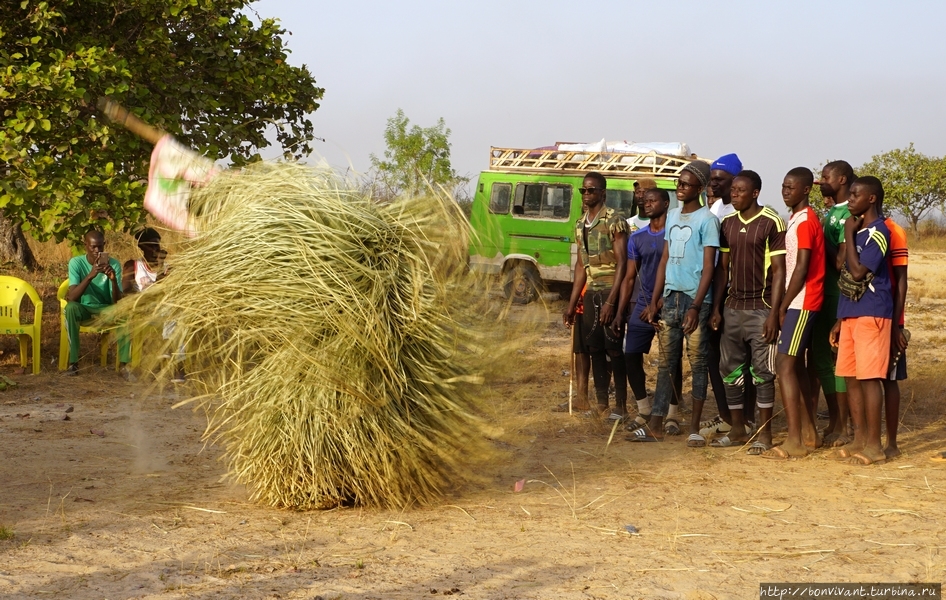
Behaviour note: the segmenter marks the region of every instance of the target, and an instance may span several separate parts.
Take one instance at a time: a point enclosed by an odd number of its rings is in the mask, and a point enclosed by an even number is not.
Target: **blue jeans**
[[[697,329],[685,336],[683,332],[683,321],[694,300],[685,293],[674,291],[665,297],[660,320],[661,327],[658,332],[659,350],[659,366],[652,415],[664,417],[668,413],[670,401],[673,392],[672,373],[681,366],[684,339],[686,339],[688,357],[691,369],[692,381],[692,398],[705,401],[708,383],[707,366],[707,356],[709,348],[709,319],[711,304],[704,302],[699,313]]]

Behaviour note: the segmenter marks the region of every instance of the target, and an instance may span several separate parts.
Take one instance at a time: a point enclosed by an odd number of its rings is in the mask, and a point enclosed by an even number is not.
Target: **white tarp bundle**
[[[600,141],[591,143],[563,144],[558,144],[557,149],[561,151],[600,152],[646,154],[653,153],[688,158],[691,154],[688,144],[681,142],[644,142],[606,141],[603,137]]]

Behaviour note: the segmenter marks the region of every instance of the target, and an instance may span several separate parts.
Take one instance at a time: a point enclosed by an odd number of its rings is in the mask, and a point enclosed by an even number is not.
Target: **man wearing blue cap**
[[[701,436],[708,436],[728,433],[731,425],[731,416],[726,399],[724,383],[719,369],[721,330],[710,330],[709,349],[707,360],[709,376],[719,414],[716,419],[703,423],[704,427],[700,431]],[[737,154],[731,153],[720,157],[711,164],[709,186],[713,194],[718,200],[710,207],[710,211],[720,220],[736,211],[731,202],[731,188],[734,177],[743,170],[743,166]],[[746,384],[744,404],[744,414],[749,421],[753,421],[755,410],[755,389],[751,381]]]
[[[736,210],[732,207],[730,190],[733,179],[742,169],[742,164],[738,156],[733,153],[722,156],[711,164],[710,179],[709,185],[714,197],[720,199],[710,207],[711,212],[720,220]]]

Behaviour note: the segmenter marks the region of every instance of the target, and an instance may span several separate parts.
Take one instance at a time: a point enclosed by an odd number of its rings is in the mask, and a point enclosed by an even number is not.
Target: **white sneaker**
[[[731,426],[721,419],[718,422],[700,429],[700,435],[705,438],[722,434],[728,434],[731,430]]]

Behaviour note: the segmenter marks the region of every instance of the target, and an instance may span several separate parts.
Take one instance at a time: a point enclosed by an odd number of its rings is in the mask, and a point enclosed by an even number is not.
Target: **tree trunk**
[[[0,213],[0,262],[12,262],[32,271],[37,268],[37,263],[19,224],[11,221],[5,216]]]
[[[920,234],[918,226],[919,217],[915,215],[911,214],[910,217],[913,232],[917,241],[921,240],[920,239]]]

